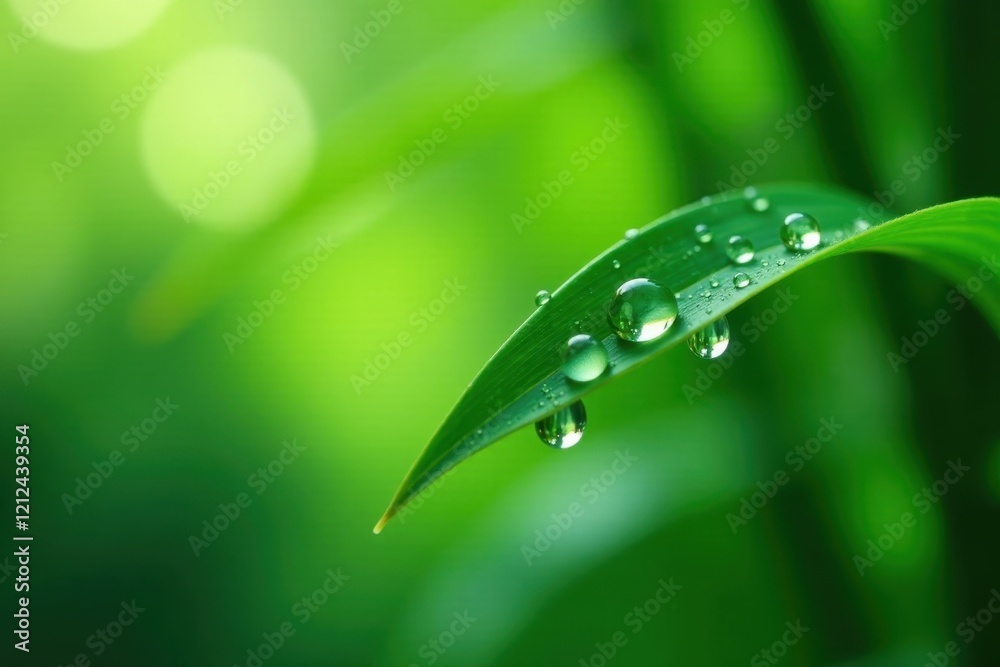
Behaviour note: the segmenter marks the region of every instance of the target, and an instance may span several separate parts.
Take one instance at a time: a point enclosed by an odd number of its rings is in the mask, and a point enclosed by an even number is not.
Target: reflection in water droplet
[[[748,286],[751,282],[750,277],[748,274],[742,272],[736,273],[733,278],[733,283],[735,287],[740,288],[744,288]]]
[[[785,218],[780,230],[781,240],[788,249],[797,252],[815,249],[821,242],[821,235],[818,222],[812,217],[806,214],[798,213],[792,213]]]
[[[734,264],[741,265],[749,263],[754,258],[754,249],[752,243],[747,239],[739,235],[735,235],[729,238],[726,250],[727,255]]]
[[[676,319],[678,314],[677,300],[673,292],[652,280],[641,278],[626,281],[617,289],[608,307],[609,322],[619,337],[629,342],[643,342],[655,339],[667,331]]]
[[[588,382],[600,376],[608,366],[608,354],[601,342],[589,334],[580,334],[569,339],[564,352],[564,361],[561,369],[569,379],[579,382]]]
[[[705,359],[713,359],[722,355],[728,347],[730,336],[730,331],[727,319],[723,316],[691,336],[688,341],[689,347],[696,356]]]
[[[541,420],[535,424],[536,432],[541,440],[546,444],[557,449],[567,449],[577,444],[582,437],[586,424],[586,410],[581,400]]]

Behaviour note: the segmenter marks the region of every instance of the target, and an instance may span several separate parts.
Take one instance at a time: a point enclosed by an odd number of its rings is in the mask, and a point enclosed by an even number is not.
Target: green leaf
[[[658,353],[682,343],[695,332],[791,274],[824,259],[851,252],[881,252],[914,258],[965,289],[996,330],[1000,332],[1000,280],[992,280],[1000,271],[996,255],[1000,253],[1000,198],[964,200],[933,207],[880,223],[871,213],[882,208],[852,194],[812,186],[781,185],[760,188],[757,196],[769,202],[766,211],[755,210],[743,192],[727,192],[674,211],[641,230],[637,236],[616,243],[573,276],[515,332],[479,373],[412,467],[374,531],[378,533],[395,513],[455,464],[514,431],[566,407]],[[607,321],[606,308],[616,288],[628,279],[648,277],[672,289],[678,298],[680,317],[662,337],[644,344],[620,341]],[[562,351],[569,336],[587,332],[602,341],[611,360],[607,372],[585,385],[571,381],[560,371]],[[817,250],[796,254],[784,247],[778,233],[785,216],[796,212],[812,215],[820,224],[824,240]],[[735,234],[751,240],[757,253],[749,264],[736,267],[725,254],[726,241]],[[693,231],[697,224],[707,224],[714,236],[710,243],[699,243]],[[751,275],[751,285],[738,290],[732,281],[737,271]],[[864,220],[874,225],[866,230],[856,221]]]

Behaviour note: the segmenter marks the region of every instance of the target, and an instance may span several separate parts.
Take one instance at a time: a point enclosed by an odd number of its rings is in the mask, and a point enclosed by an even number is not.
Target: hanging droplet
[[[694,229],[694,234],[699,243],[708,243],[712,241],[713,235],[709,227],[704,224],[697,224]]]
[[[541,290],[536,294],[535,301],[536,307],[540,307],[544,305],[549,302],[551,296],[549,292],[545,290]]]
[[[622,266],[621,265],[620,261],[616,259],[617,260],[613,260],[612,264],[613,268],[618,269]]]
[[[624,236],[626,240],[633,239],[639,235],[639,230],[634,228],[633,228],[626,231]]]
[[[728,347],[730,336],[730,330],[727,319],[723,316],[691,336],[688,341],[689,347],[696,356],[705,359],[713,359],[722,355]]]
[[[727,255],[734,264],[743,265],[749,263],[754,258],[754,249],[752,243],[747,239],[739,235],[735,235],[729,238],[726,250]]]
[[[679,311],[677,301],[673,292],[656,282],[645,278],[638,278],[626,282],[617,289],[608,307],[609,322],[619,337],[630,342],[643,342],[653,340],[666,332],[676,319]]]
[[[570,338],[564,351],[564,361],[561,369],[569,379],[579,382],[588,382],[600,376],[608,366],[608,354],[602,343],[589,334],[579,334]]]
[[[751,280],[748,274],[741,272],[739,272],[733,276],[733,282],[734,286],[741,289],[746,287],[750,284]]]
[[[536,432],[541,440],[546,444],[557,449],[567,449],[577,444],[582,437],[586,424],[586,411],[582,401],[578,401],[573,404],[535,423]]]
[[[780,230],[781,239],[785,246],[792,251],[799,252],[815,249],[821,242],[821,235],[818,222],[812,217],[806,214],[798,213],[792,213],[785,218]]]

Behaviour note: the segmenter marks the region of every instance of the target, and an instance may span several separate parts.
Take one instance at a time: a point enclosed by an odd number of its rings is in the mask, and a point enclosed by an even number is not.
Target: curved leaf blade
[[[827,258],[850,252],[887,252],[921,261],[952,281],[963,282],[982,267],[1000,274],[994,254],[1000,252],[1000,199],[988,198],[961,201],[929,208],[880,224],[866,213],[871,202],[850,193],[804,185],[779,185],[760,188],[757,196],[768,200],[767,209],[758,212],[742,192],[727,192],[674,211],[643,228],[638,235],[615,244],[575,274],[526,320],[485,365],[412,467],[374,531],[378,534],[392,516],[458,462],[514,431],[558,411],[658,353],[685,341],[690,335],[796,271]],[[606,308],[613,293],[624,280],[646,276],[670,288],[678,295],[680,316],[667,333],[655,341],[633,345],[618,339],[607,321]],[[583,384],[571,381],[560,371],[562,350],[569,336],[587,332],[602,341],[611,359],[608,370],[596,380]],[[808,253],[790,253],[779,240],[779,226],[786,215],[798,212],[808,213],[818,220],[825,238],[820,248]],[[996,330],[1000,332],[1000,280],[986,282],[975,300]],[[734,266],[725,253],[726,240],[737,234],[751,240],[757,252],[749,265]],[[711,243],[698,243],[693,230],[697,224],[707,224],[714,235]],[[731,278],[740,271],[751,275],[752,284],[739,290]],[[863,230],[857,224],[859,217],[876,226]]]

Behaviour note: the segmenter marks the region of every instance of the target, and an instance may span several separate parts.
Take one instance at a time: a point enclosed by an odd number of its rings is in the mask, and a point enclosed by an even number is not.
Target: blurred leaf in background
[[[378,539],[369,530],[400,478],[483,363],[530,312],[536,291],[553,288],[630,229],[722,188],[791,180],[834,183],[897,213],[965,197],[995,195],[997,7],[987,3],[713,1],[707,2],[315,2],[9,0],[1,13],[4,159],[0,166],[2,416],[11,443],[3,494],[13,498],[15,424],[31,425],[31,656],[10,648],[12,664],[448,665],[760,664],[919,665],[942,653],[956,664],[994,665],[1000,642],[989,606],[997,583],[997,339],[973,305],[924,268],[888,258],[844,258],[793,276],[788,286],[803,298],[776,321],[763,316],[774,295],[763,294],[734,313],[729,324],[746,349],[692,402],[683,392],[711,369],[684,350],[666,354],[592,395],[587,438],[570,452],[550,451],[525,429],[479,455],[433,488]],[[902,367],[889,362],[940,308],[952,318]],[[0,559],[9,623],[15,610],[13,554]],[[807,460],[801,453],[831,418],[844,427]],[[751,504],[780,470],[790,481],[758,508]],[[953,484],[935,486],[958,460],[970,469]],[[756,511],[735,529],[727,519],[747,504]],[[916,518],[897,538],[905,512]]]

